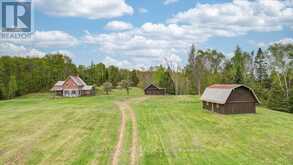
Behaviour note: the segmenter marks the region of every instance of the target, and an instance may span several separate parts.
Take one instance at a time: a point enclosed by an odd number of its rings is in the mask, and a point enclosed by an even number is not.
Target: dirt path
[[[132,139],[131,156],[131,163],[129,164],[134,165],[138,164],[137,163],[137,161],[139,156],[139,152],[138,148],[139,150],[138,133],[137,122],[135,114],[132,109],[127,102],[126,104],[125,102],[125,107],[126,107],[130,116],[131,121],[132,125]]]
[[[119,161],[119,157],[121,153],[123,150],[123,144],[125,131],[126,123],[126,117],[129,117],[131,121],[132,129],[132,142],[131,146],[130,165],[134,165],[138,164],[139,152],[139,142],[137,121],[136,116],[131,106],[130,105],[129,99],[128,101],[118,102],[116,103],[120,110],[122,115],[121,120],[121,124],[120,129],[118,142],[115,149],[112,161],[112,165],[117,165]],[[141,102],[148,98],[146,97],[139,97],[141,98],[136,98],[132,100]]]
[[[126,111],[124,107],[122,106],[120,102],[118,103],[116,103],[119,108],[119,109],[121,113],[121,125],[119,131],[119,136],[117,145],[116,145],[112,160],[112,165],[118,165],[119,158],[121,154],[123,147],[123,143],[125,134],[126,124]]]

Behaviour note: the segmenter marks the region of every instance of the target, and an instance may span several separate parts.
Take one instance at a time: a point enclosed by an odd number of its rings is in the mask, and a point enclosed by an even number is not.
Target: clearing
[[[259,108],[257,114],[239,115],[221,115],[203,111],[198,96],[171,96],[145,97],[140,89],[133,89],[130,96],[125,96],[125,91],[115,91],[109,96],[103,96],[72,98],[62,98],[54,99],[45,94],[35,94],[12,100],[0,102],[0,164],[107,164],[111,165],[118,164],[228,164],[234,165],[241,164],[293,164],[293,115]]]

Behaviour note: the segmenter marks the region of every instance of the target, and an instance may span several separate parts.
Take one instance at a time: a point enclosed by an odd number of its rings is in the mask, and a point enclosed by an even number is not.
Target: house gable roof
[[[89,86],[78,76],[70,76],[64,81],[58,81],[51,89],[51,91],[62,91],[64,88],[64,84],[70,79],[78,86],[82,88],[82,90],[89,90],[93,89],[93,86]]]
[[[87,86],[87,84],[78,76],[69,76],[69,78],[73,80],[78,86]]]
[[[252,89],[244,85],[240,84],[215,84],[208,87],[207,87],[202,96],[201,99],[203,101],[211,102],[221,104],[225,104],[227,101],[233,90],[240,87],[243,87],[247,89],[252,93],[254,97],[257,101],[257,103],[261,103],[260,102],[258,98]]]

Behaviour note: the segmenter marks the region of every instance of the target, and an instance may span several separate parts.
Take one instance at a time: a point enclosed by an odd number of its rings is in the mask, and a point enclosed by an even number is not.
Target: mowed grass
[[[293,115],[269,110],[262,108],[257,108],[257,114],[235,115],[222,115],[203,111],[198,96],[172,96],[144,97],[142,90],[136,89],[131,90],[131,96],[126,96],[125,90],[115,90],[109,96],[103,95],[91,97],[71,98],[53,98],[47,94],[33,94],[12,100],[0,102],[0,164],[105,164],[111,164],[112,154],[117,143],[120,124],[120,112],[115,104],[116,101],[128,100],[136,114],[139,134],[140,155],[138,159],[140,164],[151,165],[177,164],[181,165],[196,164],[203,165],[207,164],[214,165],[232,165],[245,164],[250,165],[293,164]],[[123,142],[123,151],[119,159],[119,164],[130,164],[130,152],[132,137],[132,126],[129,116],[126,116],[126,130]],[[145,99],[132,99],[143,96]]]
[[[115,101],[125,99],[131,97],[142,95],[142,91],[137,89],[133,89],[130,96],[126,96],[126,92],[121,90],[116,90],[109,96],[105,95],[101,96],[74,98],[53,98],[47,94],[33,94],[12,100],[0,102],[0,164],[110,164],[111,160],[111,156],[117,141],[120,122],[120,113],[114,103]]]
[[[150,97],[144,102],[133,102],[132,104],[137,116],[139,130],[141,155],[140,158],[140,164],[183,164],[181,165],[193,164],[206,165],[204,164],[219,165],[247,165],[289,165],[293,164],[293,115],[280,112],[272,111],[262,108],[257,108],[257,114],[235,115],[222,115],[203,111],[198,97],[192,96],[169,96],[165,97]]]

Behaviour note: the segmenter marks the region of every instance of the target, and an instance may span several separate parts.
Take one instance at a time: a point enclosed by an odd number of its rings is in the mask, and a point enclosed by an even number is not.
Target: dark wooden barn
[[[160,88],[154,85],[155,84],[151,84],[149,85],[144,89],[145,95],[165,95],[166,93],[166,89],[164,88]]]
[[[252,89],[244,85],[234,84],[216,84],[208,87],[204,92],[201,98],[201,99],[203,103],[203,108],[210,111],[219,113],[224,114],[235,114],[252,113],[256,113],[256,104],[259,104],[260,102],[256,95]]]

